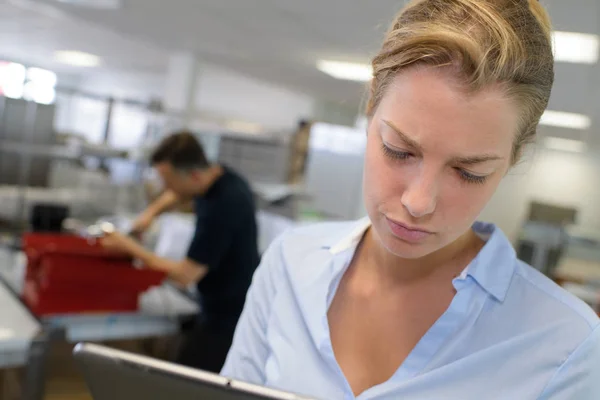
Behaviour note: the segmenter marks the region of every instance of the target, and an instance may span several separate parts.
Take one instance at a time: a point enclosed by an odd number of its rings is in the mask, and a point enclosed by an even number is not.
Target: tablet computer
[[[129,400],[133,399],[156,400],[200,400],[204,399],[217,400],[311,400],[306,397],[246,383],[234,380],[215,374],[189,368],[143,356],[117,350],[94,344],[80,343],[75,348],[73,353],[94,400]]]

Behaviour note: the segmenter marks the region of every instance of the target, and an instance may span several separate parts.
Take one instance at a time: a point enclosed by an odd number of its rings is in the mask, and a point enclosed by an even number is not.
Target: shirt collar
[[[485,245],[457,279],[465,281],[468,275],[477,282],[480,286],[497,300],[502,302],[505,298],[516,267],[516,253],[510,242],[499,228],[492,224],[477,222],[473,226],[473,230],[486,241]],[[323,246],[334,256],[348,249],[356,247],[366,231],[371,225],[370,219],[366,217],[355,222],[349,229],[345,230],[338,235],[333,235],[330,241]]]
[[[467,275],[471,276],[479,285],[499,301],[504,301],[515,271],[517,260],[516,253],[509,240],[499,228],[492,224],[480,222],[476,222],[473,226],[474,231],[480,235],[488,236],[489,238],[483,248],[467,268]]]
[[[335,255],[351,248],[355,248],[361,240],[367,229],[371,226],[371,221],[367,216],[355,222],[348,230],[345,230],[338,235],[333,235],[330,242],[324,245],[324,248],[329,249],[330,254]]]

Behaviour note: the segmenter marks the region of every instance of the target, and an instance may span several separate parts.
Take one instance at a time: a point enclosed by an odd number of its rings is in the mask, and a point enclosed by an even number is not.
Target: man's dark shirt
[[[253,193],[245,180],[224,166],[224,174],[217,179],[205,194],[195,199],[195,210],[197,219],[194,237],[190,245],[187,257],[193,261],[208,267],[208,273],[197,285],[200,297],[203,319],[214,320],[237,320],[242,311],[246,295],[254,272],[259,263],[259,256],[257,248],[257,228]]]

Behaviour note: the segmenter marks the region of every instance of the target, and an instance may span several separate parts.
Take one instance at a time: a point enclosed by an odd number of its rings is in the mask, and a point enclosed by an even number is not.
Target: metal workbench
[[[27,353],[31,342],[42,330],[41,323],[33,316],[29,312],[23,304],[15,297],[10,288],[6,286],[4,282],[0,282],[0,325],[0,368],[11,368],[25,365],[27,358]]]

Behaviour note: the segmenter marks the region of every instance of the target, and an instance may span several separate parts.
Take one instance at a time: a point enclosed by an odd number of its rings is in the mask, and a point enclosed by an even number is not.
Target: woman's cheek
[[[471,187],[463,185],[456,185],[456,184],[446,190],[442,195],[438,202],[439,207],[438,211],[447,218],[449,217],[458,225],[469,225],[475,221],[485,206],[491,195],[489,189],[481,186],[475,186]]]

